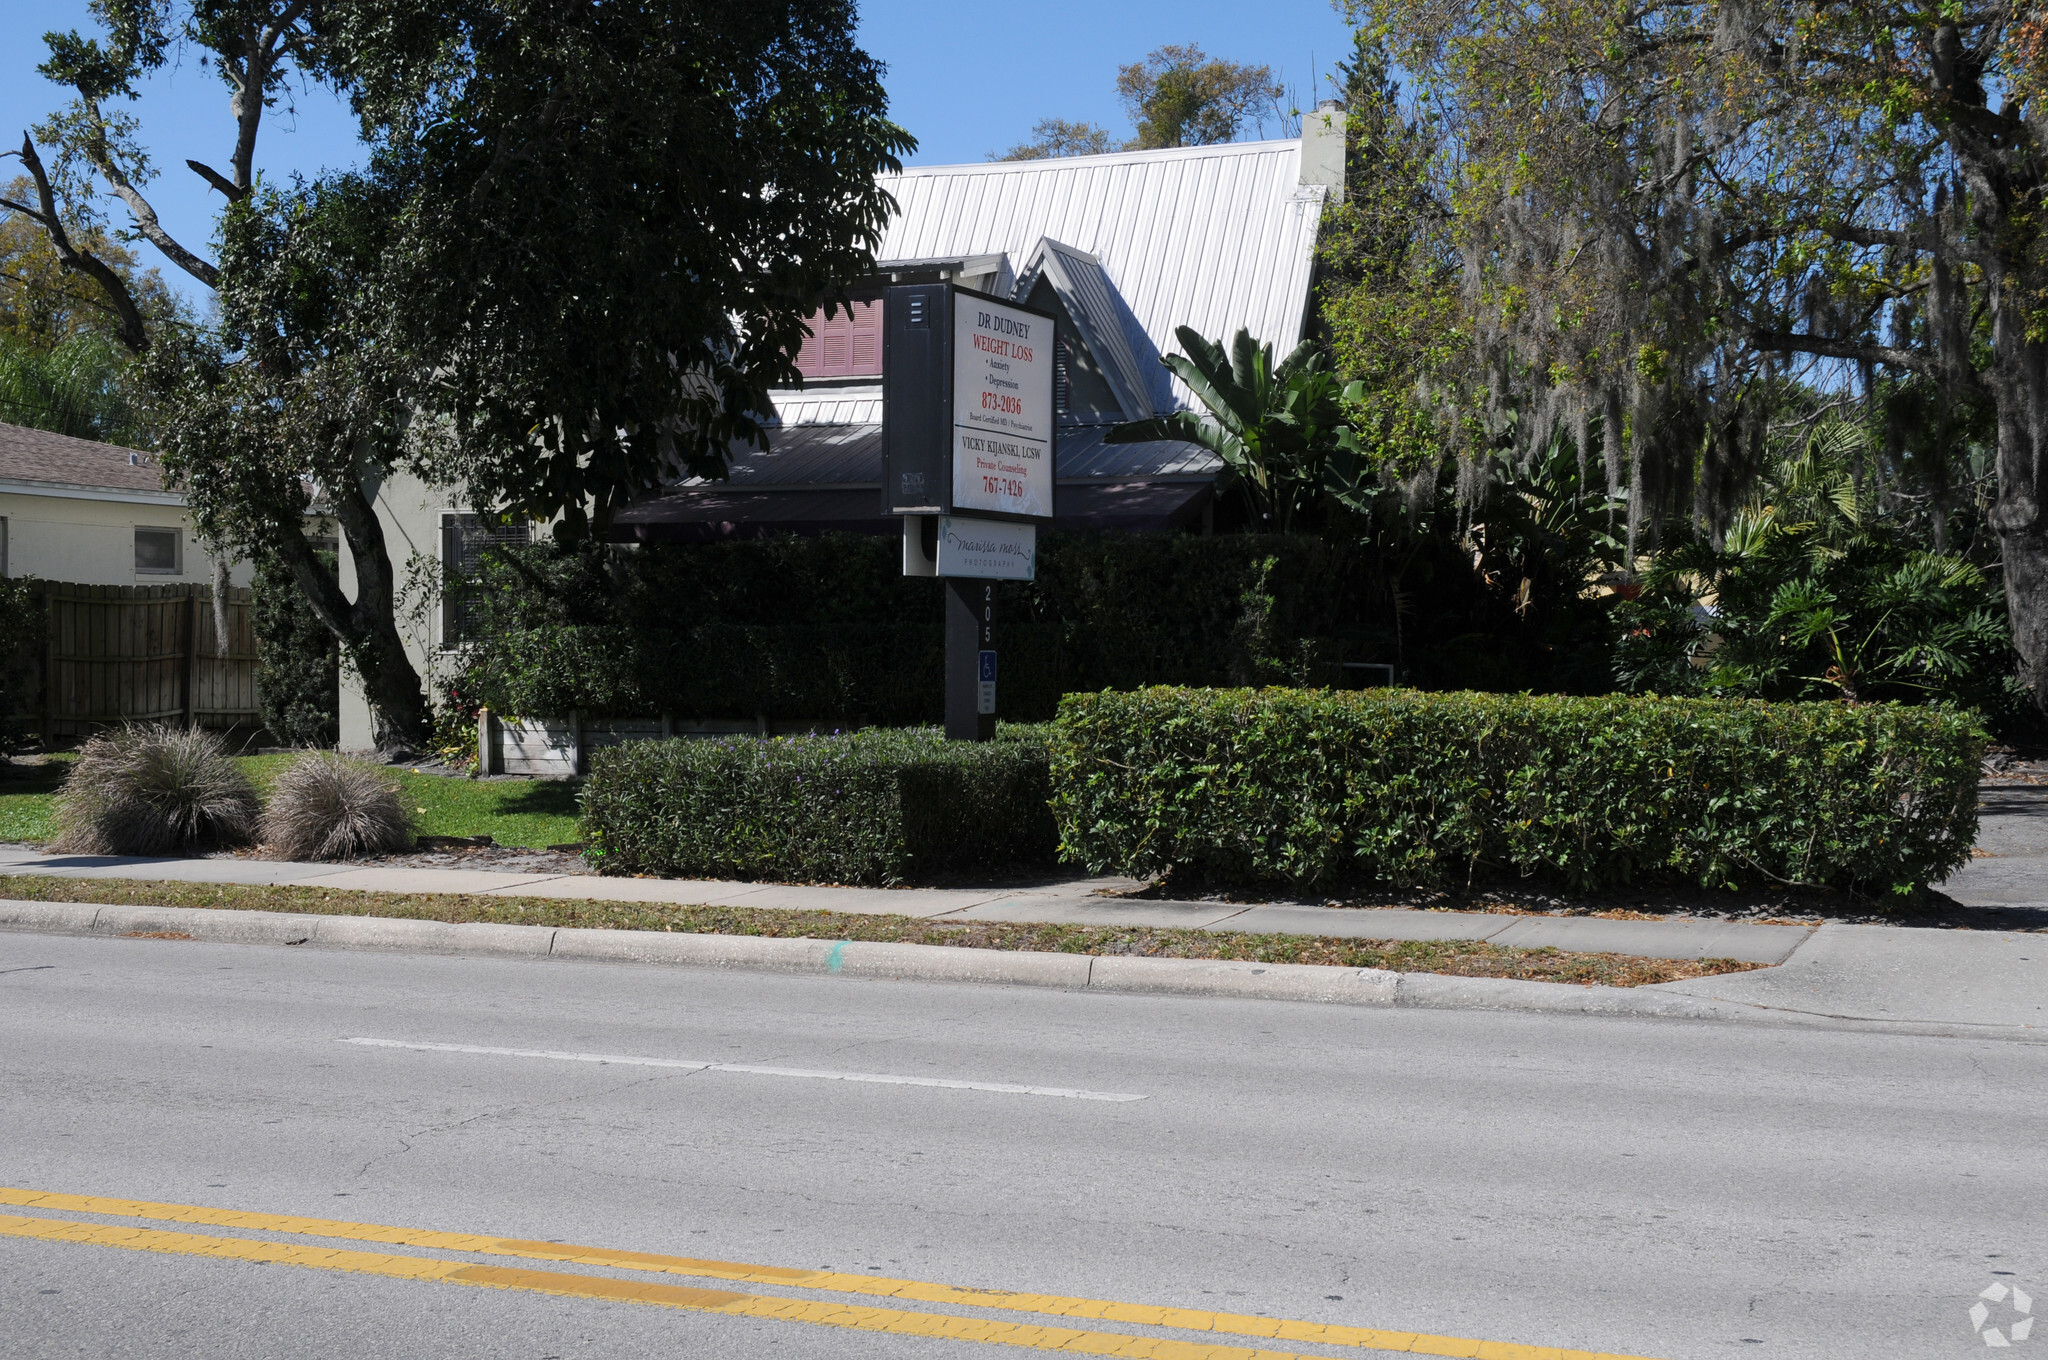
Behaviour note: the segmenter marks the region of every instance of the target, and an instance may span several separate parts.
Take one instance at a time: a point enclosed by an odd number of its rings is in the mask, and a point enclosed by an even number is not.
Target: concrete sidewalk
[[[2048,787],[2017,785],[1985,785],[1980,791],[1980,829],[1972,861],[1938,885],[1940,891],[1966,907],[2014,906],[2048,908]]]
[[[401,893],[439,893],[815,910],[949,920],[1071,924],[1111,927],[1166,927],[1266,934],[1297,934],[1363,939],[1482,941],[1503,946],[1679,959],[1726,958],[1765,964],[1783,963],[1813,933],[1810,926],[1700,920],[1639,921],[1478,913],[1117,899],[1101,893],[1143,886],[1131,879],[1078,879],[1025,888],[953,889],[867,889],[699,880],[628,879],[433,868],[404,868],[226,859],[154,859],[56,854],[20,846],[0,846],[0,874],[29,873],[81,879],[137,879],[192,883],[308,886]]]
[[[31,846],[0,845],[0,898],[9,872],[88,879],[129,879],[821,910],[944,919],[1180,928],[1374,939],[1450,939],[1667,958],[1727,957],[1772,966],[1743,973],[1624,990],[1529,982],[1146,959],[1100,959],[1086,963],[1086,986],[1392,1004],[1749,1019],[1985,1034],[2048,1041],[2048,933],[1831,924],[1816,927],[1702,920],[1636,921],[1475,913],[1120,899],[1106,894],[1141,886],[1128,879],[1084,879],[981,889],[872,889],[219,859],[143,859],[52,854]],[[1016,956],[939,946],[859,945],[672,935],[636,939],[638,932],[556,931],[542,952],[727,967],[822,968],[835,973],[858,958],[893,976],[1067,986],[1078,956]],[[1987,786],[1979,856],[1939,887],[1965,907],[2048,906],[2048,788]],[[309,931],[343,948],[353,936],[386,932],[393,947],[474,950],[492,933],[526,929],[307,917]],[[135,909],[86,908],[84,929],[102,933]],[[284,921],[229,922],[250,913],[211,913],[221,931],[285,929]],[[20,904],[7,929],[54,929],[33,904]]]

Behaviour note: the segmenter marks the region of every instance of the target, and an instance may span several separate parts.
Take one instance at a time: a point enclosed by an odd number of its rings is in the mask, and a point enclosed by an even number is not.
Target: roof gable
[[[1145,419],[1172,405],[1168,376],[1150,339],[1132,317],[1095,256],[1043,238],[1016,284],[1017,296],[1026,297],[1041,278],[1053,288],[1082,341],[1107,380],[1126,420]]]

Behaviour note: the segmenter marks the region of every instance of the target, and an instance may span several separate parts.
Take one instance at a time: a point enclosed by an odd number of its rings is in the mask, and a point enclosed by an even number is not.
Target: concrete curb
[[[2016,1027],[1895,1022],[1823,1015],[1635,989],[1301,965],[990,950],[948,946],[488,924],[217,909],[0,901],[0,931],[109,937],[173,934],[207,942],[683,966],[792,974],[835,974],[853,978],[1041,987],[1113,993],[1224,997],[1388,1008],[1415,1007],[1711,1020],[1948,1036],[2000,1037],[2048,1043],[2048,1033]]]

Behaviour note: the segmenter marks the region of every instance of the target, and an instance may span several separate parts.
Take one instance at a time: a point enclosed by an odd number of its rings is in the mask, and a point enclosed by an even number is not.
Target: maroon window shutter
[[[826,318],[821,311],[806,319],[813,333],[797,354],[797,368],[808,378],[879,376],[881,371],[882,304],[870,302],[853,304],[851,314],[842,308],[834,317]]]
[[[882,305],[878,303],[856,303],[850,322],[850,361],[849,374],[856,376],[879,376],[882,372]]]

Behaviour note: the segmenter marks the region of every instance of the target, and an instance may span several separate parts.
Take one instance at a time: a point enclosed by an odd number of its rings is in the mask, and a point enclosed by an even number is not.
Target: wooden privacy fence
[[[220,648],[211,585],[96,586],[51,582],[42,584],[47,624],[41,667],[40,720],[45,741],[80,735],[113,723],[158,721],[217,728],[254,727],[260,722],[256,683],[257,651],[248,587],[229,587],[225,603],[228,646]]]

